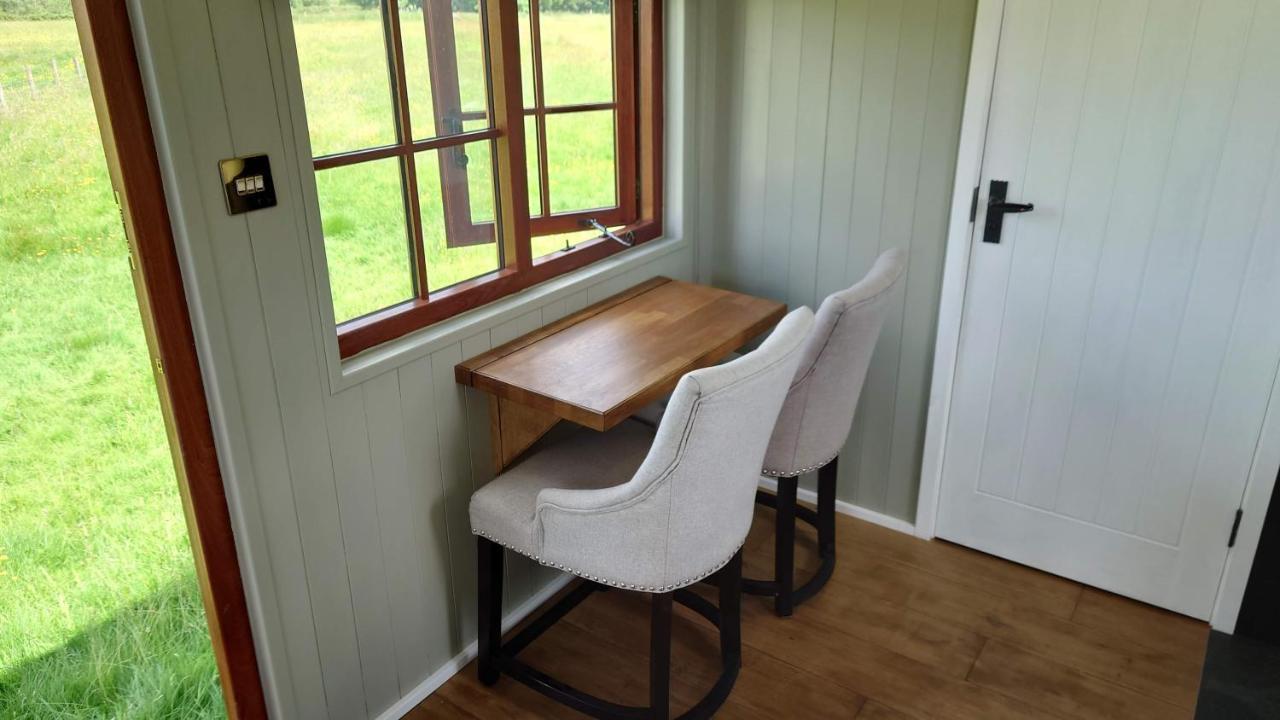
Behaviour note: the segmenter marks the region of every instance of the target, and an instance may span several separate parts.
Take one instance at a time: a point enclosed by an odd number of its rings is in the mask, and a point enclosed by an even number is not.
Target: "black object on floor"
[[[1273,720],[1280,717],[1280,645],[1270,643],[1239,635],[1232,636],[1213,630],[1209,640],[1196,713],[1196,720]]]

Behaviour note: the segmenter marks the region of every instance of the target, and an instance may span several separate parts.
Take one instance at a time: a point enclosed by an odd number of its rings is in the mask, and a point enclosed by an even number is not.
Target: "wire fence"
[[[8,110],[16,104],[28,100],[35,99],[47,92],[61,88],[70,83],[82,83],[85,79],[85,71],[82,60],[78,55],[67,57],[51,57],[49,62],[41,65],[28,64],[15,67],[0,68],[0,111]]]

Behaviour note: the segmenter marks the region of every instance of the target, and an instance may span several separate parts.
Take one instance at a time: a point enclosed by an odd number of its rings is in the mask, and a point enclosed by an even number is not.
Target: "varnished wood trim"
[[[323,170],[376,160],[397,157],[402,155],[459,146],[472,142],[496,139],[500,133],[495,127],[393,145],[389,145],[322,156],[313,160],[315,171]]]
[[[215,447],[214,439],[179,262],[165,199],[164,187],[125,0],[75,1],[74,8],[113,184],[119,193],[130,246],[136,258],[134,277],[150,351],[158,358],[156,378],[213,647],[229,717],[233,720],[267,718],[267,712],[229,510]]]

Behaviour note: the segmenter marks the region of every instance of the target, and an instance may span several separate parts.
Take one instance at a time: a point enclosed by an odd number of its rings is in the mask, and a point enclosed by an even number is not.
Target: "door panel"
[[[1209,615],[1226,550],[1225,540],[1248,472],[1280,351],[1280,333],[1265,324],[1280,306],[1280,277],[1274,272],[1280,237],[1280,166],[1276,161],[1280,111],[1280,0],[1224,0],[1008,0],[1005,10],[978,205],[984,209],[991,179],[1009,181],[1009,201],[1036,203],[1032,213],[1005,216],[1002,243],[973,242],[943,472],[940,536],[1198,617]]]

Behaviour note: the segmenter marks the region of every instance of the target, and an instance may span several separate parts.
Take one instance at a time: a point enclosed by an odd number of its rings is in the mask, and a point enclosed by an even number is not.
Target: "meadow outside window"
[[[334,312],[344,357],[626,249],[590,227],[593,221],[642,242],[658,237],[661,224],[661,0],[292,0],[293,22]]]

